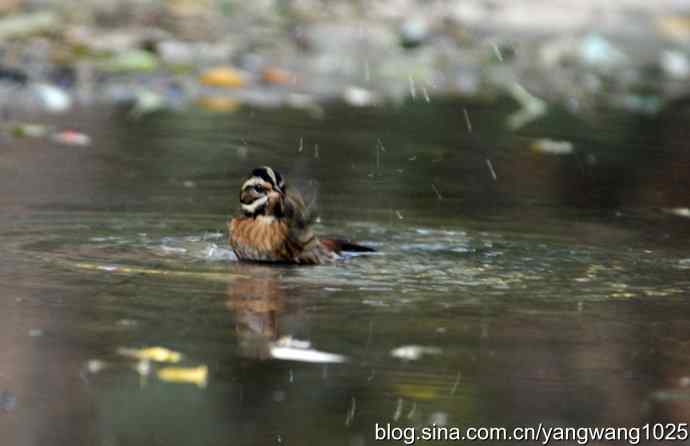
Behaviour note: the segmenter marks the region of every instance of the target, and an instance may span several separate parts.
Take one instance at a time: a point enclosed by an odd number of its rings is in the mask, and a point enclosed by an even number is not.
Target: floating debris
[[[162,362],[177,363],[183,358],[182,354],[172,350],[162,347],[149,347],[140,349],[120,348],[116,352],[123,356],[143,360],[151,360],[157,362]]]
[[[668,208],[664,209],[664,212],[674,215],[686,218],[690,218],[690,208],[684,207],[677,207],[675,208]]]
[[[225,66],[226,67],[221,66],[208,70],[201,74],[199,81],[204,85],[216,87],[241,87],[245,82],[241,72],[233,68]]]
[[[54,142],[65,145],[82,147],[86,147],[91,145],[91,139],[88,135],[70,129],[59,132],[53,134],[51,138]]]
[[[530,146],[531,150],[535,152],[554,155],[566,155],[574,153],[574,147],[572,143],[568,141],[561,141],[553,140],[546,138],[544,139],[539,139],[533,142]]]
[[[291,336],[284,336],[280,338],[274,343],[278,346],[294,348],[307,349],[311,347],[311,342],[307,340],[301,340],[294,338]]]
[[[302,341],[288,337],[284,337],[270,345],[270,353],[273,358],[281,360],[287,360],[314,363],[342,363],[347,361],[346,357],[342,355],[320,351],[310,348],[312,344],[308,341]]]
[[[39,329],[30,329],[28,333],[29,336],[32,337],[39,337],[43,336],[44,333],[43,330]]]
[[[390,351],[390,355],[396,358],[405,360],[412,361],[420,359],[423,355],[438,355],[442,353],[441,349],[437,347],[414,345],[404,345],[396,348]]]
[[[162,381],[174,383],[187,383],[194,384],[201,388],[206,388],[208,377],[208,368],[205,364],[197,367],[164,367],[157,371],[157,377]]]

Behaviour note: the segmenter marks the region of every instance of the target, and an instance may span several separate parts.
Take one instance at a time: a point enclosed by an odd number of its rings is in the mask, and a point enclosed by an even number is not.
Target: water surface
[[[0,434],[10,444],[184,445],[233,444],[374,444],[374,423],[422,426],[437,422],[453,426],[638,425],[649,422],[687,421],[690,414],[688,383],[690,221],[672,208],[687,208],[688,158],[678,114],[641,119],[608,112],[598,119],[582,119],[554,108],[547,119],[516,132],[505,130],[505,117],[516,108],[510,102],[462,104],[453,100],[356,110],[332,103],[320,111],[245,108],[228,115],[195,110],[162,113],[135,120],[120,110],[88,110],[52,121],[88,132],[95,142],[88,148],[60,146],[42,139],[5,140],[0,147],[0,278],[4,290],[0,305]],[[246,173],[257,165],[272,165],[320,206],[319,234],[346,235],[379,249],[374,255],[345,258],[336,265],[301,268],[239,264],[227,247],[225,222],[237,209],[238,187]],[[185,355],[177,367],[208,367],[207,382],[168,382],[156,373],[171,364],[143,364],[117,351],[160,345]],[[344,362],[316,363],[272,358],[271,348],[287,338],[344,358]],[[548,155],[531,149],[542,138],[572,141],[575,151],[569,155]],[[390,353],[404,346],[422,346],[420,357]]]

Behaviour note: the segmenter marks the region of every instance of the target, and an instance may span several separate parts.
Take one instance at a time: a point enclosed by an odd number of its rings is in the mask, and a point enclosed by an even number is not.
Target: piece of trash
[[[533,142],[530,146],[532,151],[540,153],[556,155],[563,155],[572,154],[574,151],[574,147],[572,143],[567,141],[559,141],[546,138],[542,139],[539,139]]]
[[[30,329],[28,333],[30,337],[38,337],[43,336],[44,333],[43,330],[39,329]]]
[[[201,74],[199,78],[200,83],[204,85],[216,87],[241,87],[245,82],[243,76],[239,71],[233,68],[222,66],[210,69]]]
[[[160,380],[173,383],[187,383],[194,384],[201,388],[206,388],[208,376],[208,368],[205,364],[197,367],[165,367],[157,371],[157,376]]]
[[[52,140],[57,143],[65,145],[84,147],[91,145],[91,138],[87,135],[83,133],[78,132],[74,130],[65,130],[60,132],[54,133],[52,136]]]
[[[423,355],[438,355],[442,353],[441,349],[437,347],[414,345],[404,345],[396,348],[390,351],[390,355],[396,358],[411,361],[420,359]]]
[[[58,87],[48,84],[39,83],[32,86],[33,93],[38,99],[42,105],[47,111],[57,113],[65,112],[72,107],[72,99],[68,93]]]
[[[162,347],[149,347],[140,349],[120,348],[116,352],[123,356],[143,360],[151,360],[157,362],[162,362],[177,363],[182,359],[183,355],[175,351]]]
[[[270,356],[276,359],[315,363],[341,363],[347,361],[346,357],[342,355],[320,351],[310,348],[312,344],[308,341],[299,340],[291,337],[283,337],[270,345]]]

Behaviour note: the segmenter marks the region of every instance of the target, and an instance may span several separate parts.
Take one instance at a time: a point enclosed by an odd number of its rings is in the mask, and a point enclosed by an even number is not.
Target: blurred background
[[[0,0],[0,355],[0,436],[3,445],[173,445],[374,444],[375,423],[399,426],[621,426],[686,422],[690,416],[690,197],[690,100],[690,2],[678,0],[560,1],[458,1],[178,0],[78,1]],[[227,220],[237,212],[238,188],[249,171],[260,164],[273,166],[296,188],[319,204],[318,234],[350,237],[377,249],[377,253],[312,268],[239,264],[227,244]]]

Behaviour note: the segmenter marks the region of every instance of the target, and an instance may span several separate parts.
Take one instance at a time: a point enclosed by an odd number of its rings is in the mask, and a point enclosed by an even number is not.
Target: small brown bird
[[[288,189],[280,173],[269,167],[258,167],[243,182],[240,191],[240,200],[243,216],[234,218],[228,223],[229,233],[229,243],[239,260],[313,265],[327,263],[336,260],[341,252],[373,252],[373,249],[340,239],[328,239],[320,240],[310,228],[315,216],[305,205],[301,195],[296,191]]]

